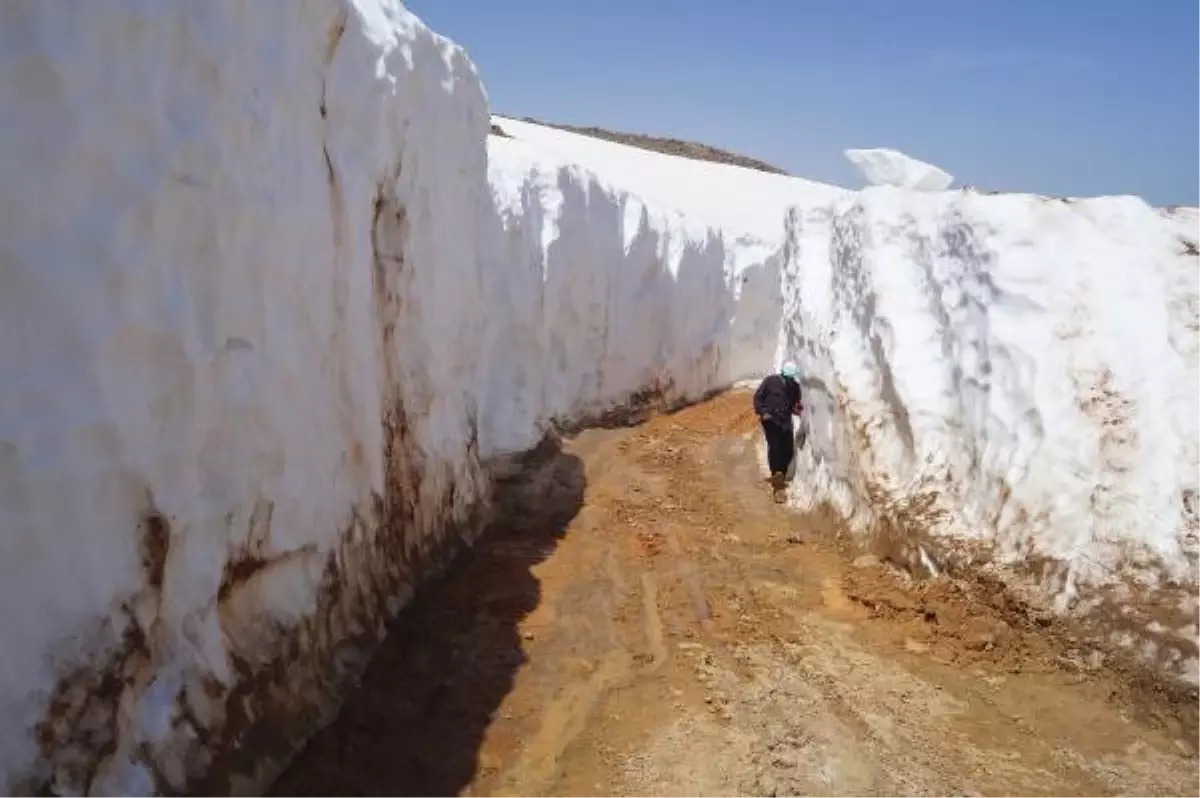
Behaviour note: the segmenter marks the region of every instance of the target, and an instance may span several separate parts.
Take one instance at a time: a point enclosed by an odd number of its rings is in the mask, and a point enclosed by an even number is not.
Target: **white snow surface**
[[[483,339],[488,382],[480,391],[482,453],[518,451],[535,444],[548,419],[574,420],[623,402],[640,389],[659,388],[677,397],[697,397],[728,380],[728,370],[736,367],[735,348],[769,347],[771,357],[779,328],[739,335],[733,323],[738,300],[727,271],[727,249],[720,231],[655,206],[573,164],[519,141],[493,136],[488,141],[490,183],[503,230],[487,296],[504,312],[487,315],[490,326]]]
[[[1185,674],[1195,674],[1194,650],[1177,643],[1195,638],[1196,489],[1198,472],[1197,262],[1186,250],[1187,214],[1164,214],[1129,196],[1066,202],[1028,195],[918,194],[887,187],[870,189],[828,207],[791,214],[784,266],[784,349],[797,355],[804,377],[810,427],[792,497],[801,506],[829,499],[863,529],[880,522],[903,531],[912,557],[925,557],[925,547],[973,541],[986,547],[990,561],[1017,565],[1050,560],[1040,588],[1062,609],[1097,610],[1100,599],[1089,588],[1115,584],[1120,601],[1142,601],[1190,616],[1193,622],[1171,630],[1176,642],[1146,641],[1146,655]],[[1168,591],[1167,579],[1187,587]]]
[[[622,227],[623,247],[619,252],[605,235],[604,251],[585,244],[586,253],[569,256],[610,264],[588,267],[587,273],[620,275],[612,284],[638,298],[641,305],[627,305],[630,315],[608,329],[631,331],[630,346],[637,350],[662,348],[641,326],[649,320],[639,317],[651,285],[649,272],[662,268],[654,251],[670,240],[669,271],[686,253],[688,263],[695,260],[695,245],[682,252],[682,242],[709,240],[722,248],[727,296],[715,302],[713,275],[674,280],[679,290],[657,295],[674,306],[669,336],[679,357],[696,350],[695,345],[712,346],[720,365],[683,379],[690,388],[708,381],[710,388],[762,375],[783,357],[779,350],[782,312],[780,257],[784,240],[784,218],[789,209],[819,207],[852,194],[846,189],[789,176],[663,154],[503,116],[491,117],[507,135],[488,137],[492,184],[508,226],[519,225],[525,232],[510,231],[509,239],[534,236],[540,224],[551,237],[559,228],[551,221],[562,206],[560,185],[581,197],[575,186],[586,186],[589,236],[595,241],[596,231]],[[526,243],[518,261],[542,257],[537,246]],[[627,362],[629,355],[609,341],[610,358]],[[614,202],[621,206],[622,223],[613,222],[609,207]],[[532,196],[549,211],[529,210]],[[588,196],[605,198],[596,204]]]
[[[795,178],[677,158],[500,117],[509,139],[488,135],[487,99],[470,59],[391,0],[309,3],[10,0],[0,13],[0,104],[11,123],[0,128],[0,588],[7,611],[0,620],[0,785],[65,793],[140,794],[195,785],[242,730],[226,723],[227,699],[245,706],[255,724],[281,722],[294,746],[329,709],[357,655],[342,644],[379,629],[413,591],[413,563],[431,561],[453,536],[469,536],[487,507],[491,458],[531,447],[553,421],[576,422],[654,388],[681,399],[765,373],[788,355],[802,363],[811,431],[793,491],[797,504],[830,499],[856,523],[922,513],[921,541],[984,541],[1001,561],[1041,555],[1060,564],[1045,592],[1071,599],[1131,562],[1150,587],[1167,576],[1193,587],[1197,453],[1197,272],[1179,239],[1195,235],[1195,215],[1157,213],[1131,197],[1064,203],[1037,198],[872,189],[856,193]],[[229,790],[259,790],[286,759],[265,751]],[[246,671],[285,661],[272,690],[238,694]],[[40,723],[55,744],[39,750]]]
[[[736,268],[764,262],[780,248],[783,232],[782,220],[789,207],[821,205],[850,193],[846,189],[795,177],[660,153],[506,117],[492,117],[507,134],[567,163],[580,164],[600,177],[648,201],[722,232],[732,250]]]
[[[278,633],[315,612],[320,580],[342,536],[385,486],[385,418],[401,402],[414,422],[410,434],[425,457],[412,539],[430,539],[484,489],[471,440],[473,375],[478,370],[487,265],[482,256],[494,214],[486,189],[486,98],[467,55],[393,3],[372,1],[285,4],[219,0],[191,3],[12,0],[2,10],[0,100],[7,122],[0,129],[0,484],[0,563],[4,611],[0,618],[0,785],[49,783],[61,794],[92,792],[133,795],[186,784],[206,769],[192,724],[179,721],[176,698],[187,695],[198,722],[222,732],[225,696],[240,679],[234,661],[262,663],[278,655]],[[248,550],[269,564],[223,602],[217,599],[225,568]],[[55,715],[60,749],[40,757],[34,726],[66,685],[69,710]],[[98,674],[131,674],[119,700],[98,704]],[[167,528],[164,563],[154,564],[153,520]],[[366,570],[341,562],[348,593]],[[169,784],[155,787],[141,745]],[[145,639],[144,651],[126,651],[130,639]]]
[[[877,148],[873,149],[848,149],[843,152],[854,165],[870,186],[887,185],[917,191],[943,191],[952,185],[953,177],[942,169],[893,149]]]

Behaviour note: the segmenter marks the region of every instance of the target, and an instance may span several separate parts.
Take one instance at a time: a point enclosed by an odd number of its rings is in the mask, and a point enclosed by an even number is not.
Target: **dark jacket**
[[[793,414],[799,415],[802,411],[801,390],[797,381],[779,374],[772,374],[763,380],[754,394],[754,408],[758,417],[769,416],[771,420],[780,425],[791,426]]]

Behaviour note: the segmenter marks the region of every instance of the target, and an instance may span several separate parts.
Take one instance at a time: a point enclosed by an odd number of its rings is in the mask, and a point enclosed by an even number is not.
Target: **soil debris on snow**
[[[786,171],[761,160],[697,142],[643,134],[614,131],[594,126],[578,126],[542,121],[527,116],[521,118],[523,121],[655,152],[692,159],[730,165],[773,174],[787,175]]]
[[[1111,794],[1198,794],[1195,694],[1155,684],[1101,652],[1076,649],[1068,631],[1011,603],[988,581],[916,580],[838,540],[828,518],[806,518],[773,505],[755,454],[757,426],[746,393],[734,392],[631,428],[585,430],[539,458],[500,492],[501,518],[449,576],[428,588],[400,619],[360,687],[331,726],[315,737],[275,786],[275,794]]]

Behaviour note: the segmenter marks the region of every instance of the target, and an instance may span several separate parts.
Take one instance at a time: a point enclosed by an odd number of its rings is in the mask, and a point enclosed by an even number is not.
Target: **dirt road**
[[[753,455],[756,426],[745,395],[733,393],[631,429],[585,431],[505,494],[504,516],[444,582],[431,586],[403,617],[339,719],[310,744],[276,786],[276,794],[647,794],[680,795],[750,794],[1200,794],[1197,776],[1195,694],[1168,691],[1113,664],[1111,656],[1073,648],[1069,630],[1007,602],[1000,590],[982,583],[919,582],[839,545],[830,526],[772,504]]]

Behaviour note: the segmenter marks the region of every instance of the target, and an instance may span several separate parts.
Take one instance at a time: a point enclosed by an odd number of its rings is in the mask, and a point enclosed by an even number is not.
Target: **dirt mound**
[[[672,138],[614,131],[592,126],[583,127],[546,122],[529,117],[521,117],[522,121],[656,152],[697,160],[721,163],[773,174],[788,175],[785,171],[763,161],[700,143]]]
[[[1011,606],[1001,589],[989,594],[945,577],[924,581],[914,580],[888,566],[860,561],[857,567],[847,573],[842,582],[848,598],[866,608],[871,618],[885,620],[909,642],[910,649],[924,651],[947,663],[972,666],[982,663],[1014,672],[1032,664],[1054,661],[1058,644],[1026,614]]]

